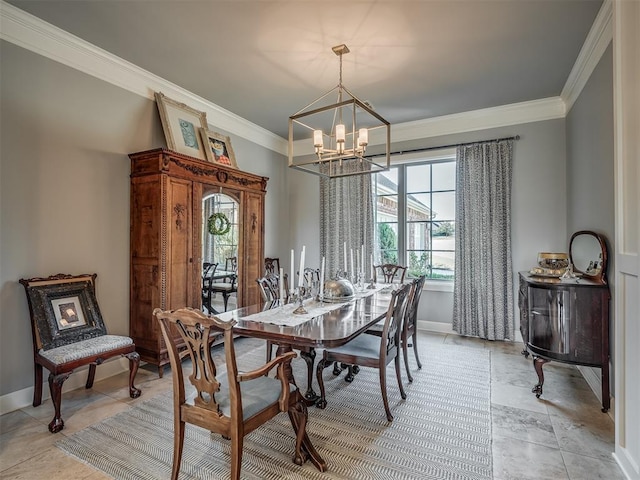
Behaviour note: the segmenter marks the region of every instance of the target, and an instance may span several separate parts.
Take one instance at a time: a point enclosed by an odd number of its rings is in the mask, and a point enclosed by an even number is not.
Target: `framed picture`
[[[92,276],[85,276],[67,280],[63,279],[35,282],[27,287],[27,294],[32,316],[38,327],[41,347],[46,350],[107,334],[97,303]]]
[[[238,169],[234,153],[231,144],[230,137],[202,128],[200,131],[201,139],[205,146],[207,160],[213,163],[221,164],[227,166]]]
[[[171,150],[205,160],[207,159],[202,138],[199,134],[199,130],[208,126],[205,112],[201,112],[186,105],[169,98],[160,92],[156,92],[155,96],[167,145],[167,147]]]

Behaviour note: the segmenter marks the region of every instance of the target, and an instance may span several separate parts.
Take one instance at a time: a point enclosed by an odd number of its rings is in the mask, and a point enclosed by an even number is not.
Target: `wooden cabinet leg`
[[[536,394],[537,399],[542,395],[543,391],[544,377],[542,366],[550,361],[540,357],[534,355],[533,362],[534,368],[538,377],[539,383],[532,388],[532,393]]]

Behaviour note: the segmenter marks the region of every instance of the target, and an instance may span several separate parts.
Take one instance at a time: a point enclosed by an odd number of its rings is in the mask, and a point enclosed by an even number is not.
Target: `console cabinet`
[[[130,334],[143,361],[158,365],[160,377],[164,366],[170,362],[159,327],[152,314],[154,308],[173,309],[184,307],[201,308],[202,271],[203,197],[212,192],[223,192],[239,202],[238,277],[237,305],[241,306],[259,303],[261,298],[256,279],[262,275],[264,252],[264,201],[268,178],[247,173],[228,167],[204,161],[164,149],[156,149],[131,154],[130,227]]]
[[[609,305],[610,295],[608,285],[600,281],[584,277],[575,279],[543,278],[533,276],[526,272],[519,272],[519,293],[520,327],[525,345],[523,353],[527,356],[531,352],[535,369],[539,381],[532,391],[540,398],[544,381],[542,366],[552,360],[567,363],[602,368],[602,401],[603,411],[607,411],[610,407],[609,366]]]

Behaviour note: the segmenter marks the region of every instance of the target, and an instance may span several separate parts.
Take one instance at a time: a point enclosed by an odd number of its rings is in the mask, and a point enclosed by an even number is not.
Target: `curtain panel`
[[[461,334],[491,340],[514,340],[513,283],[510,228],[513,140],[498,141],[459,146],[457,150],[456,183],[456,252],[453,321],[453,330]]]
[[[355,266],[357,254],[364,244],[364,266],[365,276],[369,276],[370,268],[370,259],[373,252],[374,228],[374,222],[371,175],[367,174],[330,179],[321,176],[320,183],[320,250],[326,261],[325,272],[326,279],[333,278],[338,271],[345,272],[344,257],[344,244],[347,249],[347,271],[351,276],[350,259],[350,252],[353,251]],[[344,161],[342,168],[344,172],[353,171],[350,161]]]

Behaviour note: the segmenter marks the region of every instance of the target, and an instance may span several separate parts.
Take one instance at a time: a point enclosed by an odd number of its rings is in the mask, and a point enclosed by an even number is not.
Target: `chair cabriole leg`
[[[34,389],[33,406],[36,407],[40,405],[42,401],[42,394],[43,372],[43,367],[39,364],[34,364]]]
[[[71,371],[56,375],[50,374],[48,378],[51,396],[55,411],[54,416],[48,426],[50,433],[56,433],[60,431],[64,428],[64,422],[61,417],[61,400],[62,386],[64,382],[71,375],[72,371]]]
[[[132,352],[126,355],[129,361],[129,394],[131,398],[137,398],[141,395],[141,390],[135,387],[134,382],[139,366],[140,359],[140,355],[136,352]]]

